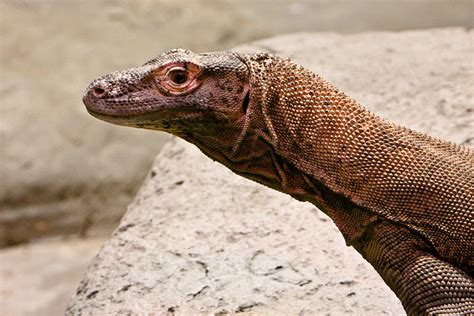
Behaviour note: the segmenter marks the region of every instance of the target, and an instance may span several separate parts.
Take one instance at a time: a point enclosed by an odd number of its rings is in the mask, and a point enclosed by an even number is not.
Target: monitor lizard
[[[474,279],[473,207],[474,155],[472,149],[434,138],[388,122],[375,115],[321,77],[287,59],[266,53],[240,54],[234,52],[194,53],[182,48],[166,52],[138,67],[112,73],[94,80],[86,90],[83,100],[90,114],[109,123],[169,132],[194,144],[206,155],[228,167],[237,174],[288,194],[301,201],[309,201],[330,216],[345,238],[347,245],[354,247],[375,269],[398,297],[409,315],[428,314],[474,314]]]

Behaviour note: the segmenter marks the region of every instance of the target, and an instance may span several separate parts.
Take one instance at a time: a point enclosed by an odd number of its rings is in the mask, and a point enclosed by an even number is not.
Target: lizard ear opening
[[[242,103],[242,109],[244,113],[247,113],[248,108],[250,100],[250,93],[249,90],[246,94]]]

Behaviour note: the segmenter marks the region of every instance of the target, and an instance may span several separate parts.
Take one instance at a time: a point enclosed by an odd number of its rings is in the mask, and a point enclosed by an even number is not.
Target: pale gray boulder
[[[303,203],[237,176],[204,156],[192,145],[177,140],[166,146],[158,157],[143,186],[113,235],[92,262],[68,308],[67,314],[129,313],[154,312],[158,314],[172,313],[182,315],[200,312],[217,313],[249,312],[268,315],[313,314],[360,314],[364,315],[403,314],[403,310],[398,300],[373,269],[354,249],[346,247],[343,239],[331,220],[309,203]],[[289,57],[323,76],[381,116],[404,125],[442,138],[469,145],[472,141],[474,68],[472,57],[473,32],[460,29],[443,29],[397,33],[370,33],[346,36],[333,34],[300,34],[277,37],[240,47],[238,51],[263,50]]]

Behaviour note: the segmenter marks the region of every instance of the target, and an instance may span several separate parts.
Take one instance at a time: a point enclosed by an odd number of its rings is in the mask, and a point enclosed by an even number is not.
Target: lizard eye
[[[156,81],[156,86],[164,95],[184,95],[190,93],[200,86],[203,81],[198,79],[202,71],[201,67],[195,64],[186,62],[176,62],[171,65],[167,64],[162,67],[155,70],[153,74]]]
[[[170,69],[167,74],[167,76],[172,83],[179,86],[187,82],[188,78],[188,74],[186,70],[186,69],[180,67],[177,67]]]

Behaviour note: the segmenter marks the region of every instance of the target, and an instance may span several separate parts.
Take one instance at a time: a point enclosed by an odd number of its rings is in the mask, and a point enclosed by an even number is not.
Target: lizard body
[[[220,162],[238,174],[290,195],[300,200],[312,202],[332,218],[349,245],[353,246],[378,272],[399,298],[408,314],[474,314],[474,280],[473,206],[474,156],[471,149],[433,138],[387,122],[373,114],[322,78],[288,60],[264,53],[249,55],[226,52],[196,54],[187,50],[178,49],[167,52],[139,67],[113,73],[97,79],[91,83],[83,98],[89,112],[96,117],[115,124],[166,131],[178,136],[196,145],[209,157]]]

